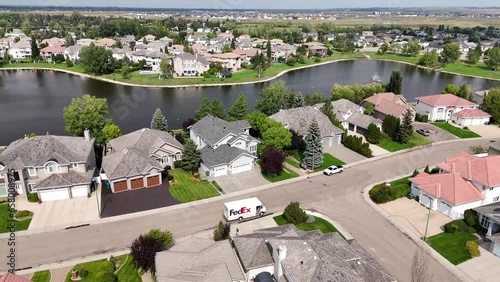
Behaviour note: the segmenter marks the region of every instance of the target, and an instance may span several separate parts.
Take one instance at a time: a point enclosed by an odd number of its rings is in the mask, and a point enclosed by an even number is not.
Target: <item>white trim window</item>
[[[74,169],[78,169],[79,168],[79,164],[77,163],[73,164],[72,165],[73,170]]]
[[[480,225],[485,228],[488,229],[490,224],[490,218],[487,217],[483,215],[480,222]]]
[[[55,161],[50,161],[45,164],[45,168],[44,169],[46,173],[57,173],[61,171],[61,169],[58,163],[54,162]]]
[[[251,150],[249,151],[253,153],[257,151],[257,146],[255,145],[251,145],[249,149]]]
[[[500,201],[500,196],[497,196],[493,198],[493,202],[497,202]]]
[[[34,167],[28,167],[27,169],[29,176],[30,176],[32,177],[37,175],[36,170]]]
[[[34,184],[30,184],[32,183],[28,184],[28,191],[30,194],[33,190],[34,186]]]

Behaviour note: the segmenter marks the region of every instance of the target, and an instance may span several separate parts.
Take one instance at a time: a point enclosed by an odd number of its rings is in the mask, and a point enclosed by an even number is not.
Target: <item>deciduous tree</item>
[[[102,130],[102,139],[104,144],[107,144],[111,140],[121,136],[122,134],[120,128],[115,124],[111,122],[107,123]]]
[[[307,217],[306,213],[302,209],[299,202],[291,202],[285,209],[283,213],[283,215],[284,219],[288,221],[289,223],[297,225],[298,224],[304,223],[307,221]]]
[[[487,112],[492,115],[492,119],[491,121],[496,123],[500,123],[500,87],[496,87],[489,90],[487,95],[486,96],[483,101],[482,108],[485,112]]]
[[[304,98],[304,104],[307,106],[313,106],[317,104],[321,103],[325,100],[324,95],[318,92],[315,92],[311,94],[306,94]]]
[[[443,45],[443,50],[441,54],[441,58],[444,63],[452,63],[456,62],[459,58],[461,54],[459,44],[457,43],[447,43]]]
[[[174,68],[173,63],[170,62],[166,59],[162,59],[160,63],[160,78],[172,78],[174,73]]]
[[[305,139],[306,147],[303,160],[305,165],[307,169],[313,170],[323,165],[323,155],[322,138],[320,130],[317,122],[318,121],[314,120],[309,127],[308,133]]]
[[[166,250],[173,242],[173,237],[171,233],[167,231],[161,231],[157,229],[153,229],[148,233],[142,234],[132,242],[130,249],[132,258],[137,266],[142,269],[154,273],[155,271],[155,259],[156,253]]]
[[[418,64],[423,66],[430,67],[438,67],[439,65],[439,55],[436,50],[431,50],[430,52],[426,52],[422,57],[420,57]]]
[[[214,230],[213,233],[213,237],[214,241],[221,241],[225,240],[230,239],[230,225],[229,223],[225,223],[222,221],[220,221],[217,226]]]
[[[257,101],[256,109],[263,113],[267,115],[272,115],[276,113],[281,109],[286,109],[288,102],[288,90],[286,86],[284,81],[280,80],[280,81],[275,82],[260,91],[260,95],[261,99]]]
[[[274,147],[269,146],[269,147],[264,148],[262,155],[262,169],[267,175],[271,176],[275,176],[281,173],[283,170],[284,165],[283,164],[285,160],[285,155],[283,151]]]
[[[342,124],[338,121],[336,114],[331,101],[329,100],[324,103],[324,104],[320,109],[320,111],[328,117],[331,123],[341,129],[343,129],[343,128]]]
[[[496,47],[489,50],[488,51],[487,59],[485,61],[486,65],[492,70],[496,70],[500,69],[500,47]]]
[[[80,52],[79,59],[79,65],[83,67],[87,71],[91,73],[98,74],[107,74],[113,72],[114,68],[114,59],[112,55],[112,51],[108,50],[103,47],[99,47],[91,43],[90,46],[83,47]]]

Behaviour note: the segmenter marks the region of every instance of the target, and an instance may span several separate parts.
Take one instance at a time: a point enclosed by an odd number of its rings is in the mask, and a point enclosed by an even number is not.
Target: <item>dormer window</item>
[[[48,173],[57,173],[61,171],[61,169],[58,163],[54,162],[55,161],[50,161],[45,164],[45,172]]]
[[[79,164],[77,162],[76,164],[72,164],[72,168],[74,169],[78,169],[79,168]]]
[[[29,167],[27,168],[29,176],[36,176],[36,169],[33,167]]]

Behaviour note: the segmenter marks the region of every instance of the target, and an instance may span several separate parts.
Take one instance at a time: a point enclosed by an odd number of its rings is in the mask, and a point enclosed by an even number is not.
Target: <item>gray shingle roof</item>
[[[203,164],[209,167],[220,165],[230,164],[242,155],[245,155],[256,159],[256,157],[247,151],[235,147],[231,147],[228,145],[220,145],[217,149],[213,149],[208,146],[202,149],[201,150],[201,157]]]
[[[358,243],[354,240],[350,242],[345,241],[338,233],[323,234],[319,231],[310,231],[306,232],[298,230],[292,225],[269,229],[254,231],[253,234],[238,236],[234,238],[234,243],[243,265],[246,270],[263,266],[274,264],[272,257],[272,250],[284,246],[286,250],[286,256],[281,262],[286,271],[293,281],[308,281],[312,282],[329,281],[333,282],[368,281],[384,282],[389,281],[395,281],[371,255]]]
[[[302,107],[284,110],[281,110],[277,113],[269,117],[275,120],[282,123],[287,129],[292,130],[303,136],[307,135],[309,127],[313,120],[316,120],[319,126],[322,138],[330,136],[341,135],[343,132],[343,130],[337,127],[332,124],[327,116],[323,114],[320,110],[315,108],[311,106],[305,106],[307,107]]]
[[[102,166],[107,177],[111,180],[121,178],[136,176],[145,174],[152,168],[163,170],[162,166],[155,160],[136,149],[132,148],[127,148],[117,152],[104,156]]]
[[[108,144],[114,152],[119,152],[126,148],[134,148],[145,155],[150,156],[159,148],[163,145],[167,144],[180,149],[183,150],[183,145],[178,142],[170,133],[164,131],[154,130],[146,128],[141,129],[111,140]]]
[[[174,245],[170,250],[157,253],[155,258],[157,282],[178,282],[197,281],[210,282],[214,281],[229,282],[240,280],[244,282],[245,278],[240,267],[236,256],[232,249],[229,241],[223,241],[215,242],[212,240],[202,238],[192,237],[181,243]]]
[[[70,186],[83,185],[90,184],[93,178],[94,170],[91,170],[84,173],[78,173],[74,171],[70,171],[67,173],[58,173],[52,174],[46,178],[37,183],[34,188],[37,190],[43,190],[49,188],[66,187]]]
[[[13,142],[0,154],[0,162],[4,163],[6,167],[11,167],[18,170],[27,167],[32,167],[43,166],[48,160],[55,159],[61,165],[67,165],[73,163],[85,163],[89,158],[90,154],[94,155],[94,140],[86,141],[84,137],[57,136],[51,135],[45,135],[24,139],[20,139]]]
[[[208,144],[212,146],[216,144],[228,135],[237,136],[243,135],[248,136],[245,132],[245,130],[251,128],[250,124],[245,120],[230,122],[225,121],[219,118],[208,115],[190,127],[190,129],[197,135],[204,139]]]
[[[500,152],[500,141],[496,141],[496,142],[490,144],[489,147]]]
[[[367,129],[370,124],[373,123],[376,125],[381,125],[383,122],[380,120],[368,115],[362,114],[358,112],[354,112],[347,120],[349,123],[365,129]]]
[[[496,202],[491,204],[478,207],[472,209],[479,213],[493,219],[498,222],[500,223],[500,202]]]

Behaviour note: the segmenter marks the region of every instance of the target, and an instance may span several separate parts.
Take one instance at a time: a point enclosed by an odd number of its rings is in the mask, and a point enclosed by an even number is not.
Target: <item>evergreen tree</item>
[[[399,130],[400,124],[400,119],[395,117],[396,116],[389,115],[385,117],[385,118],[382,125],[383,132],[385,132],[391,139],[396,140],[397,138],[397,134]]]
[[[233,38],[231,42],[230,48],[233,50],[236,49],[236,42],[234,38]]]
[[[395,94],[401,94],[402,92],[402,77],[400,72],[398,71],[393,71],[391,75],[389,83],[387,86],[387,92],[391,92]]]
[[[319,127],[317,122],[314,119],[309,128],[309,130],[305,140],[306,144],[306,149],[304,153],[304,162],[307,168],[313,170],[323,165],[323,154],[322,139]]]
[[[288,108],[294,108],[303,107],[304,105],[304,98],[301,92],[296,92],[296,91],[292,89],[288,94]]]
[[[380,129],[373,123],[370,123],[370,124],[367,129],[366,138],[367,141],[372,144],[377,144],[381,141],[382,137]]]
[[[151,122],[150,127],[151,129],[163,131],[167,131],[168,127],[166,118],[165,117],[162,113],[161,109],[157,108],[154,113]]]
[[[405,144],[410,140],[413,134],[414,129],[413,128],[413,115],[411,111],[407,110],[406,110],[404,114],[402,123],[400,127],[399,128],[397,135],[397,140],[402,143]]]
[[[224,105],[222,103],[219,99],[215,98],[211,101],[211,113],[212,115],[221,119],[225,119],[226,118]]]
[[[184,146],[181,163],[180,164],[181,168],[187,171],[191,172],[195,172],[199,169],[201,161],[201,153],[197,148],[197,147],[191,139],[188,139],[185,144]]]
[[[197,121],[200,120],[206,116],[212,113],[212,105],[209,100],[208,98],[204,98],[200,107],[196,112],[195,110],[195,118]]]
[[[366,102],[366,104],[364,106],[365,109],[364,112],[365,115],[369,115],[372,116],[375,112],[375,105],[369,102]]]
[[[328,117],[332,124],[336,126],[341,129],[343,129],[343,127],[341,123],[338,120],[335,113],[332,102],[328,100],[324,104],[320,109],[320,111]]]
[[[38,60],[40,57],[40,50],[36,41],[35,37],[32,37],[31,40],[31,46],[32,56],[31,56],[33,60]]]
[[[424,170],[425,173],[430,174],[431,171],[430,170],[429,165],[427,165]]]
[[[271,46],[270,39],[267,40],[266,49],[266,53],[268,61],[271,62],[272,60],[272,51]]]
[[[238,98],[230,108],[229,107],[228,114],[229,118],[228,119],[232,121],[241,120],[245,118],[245,117],[249,112],[249,106],[246,97],[243,93],[241,93]]]

